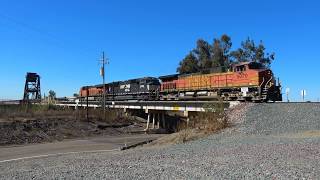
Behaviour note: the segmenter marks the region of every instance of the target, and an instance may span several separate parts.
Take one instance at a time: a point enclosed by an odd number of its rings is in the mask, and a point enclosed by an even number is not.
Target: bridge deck
[[[148,111],[149,110],[154,110],[175,111],[187,111],[204,112],[206,109],[206,107],[213,107],[210,105],[214,104],[221,103],[221,102],[211,101],[107,101],[106,103],[106,107],[108,108],[129,109],[139,109]],[[87,107],[87,106],[86,102],[59,102],[55,105],[60,106],[65,106],[78,108],[81,107]],[[93,101],[89,101],[88,103],[88,107],[95,108],[102,107],[101,102]],[[222,102],[223,104],[226,107],[230,107],[238,104],[240,102],[234,101],[230,101],[232,102]]]

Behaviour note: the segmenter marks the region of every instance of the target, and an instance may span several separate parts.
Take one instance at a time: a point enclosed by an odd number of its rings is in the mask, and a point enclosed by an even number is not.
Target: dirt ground
[[[117,124],[109,125],[102,122],[94,121],[87,122],[69,119],[47,119],[43,120],[28,120],[24,121],[4,122],[0,122],[0,146],[7,145],[21,144],[38,143],[58,141],[61,141],[65,139],[69,139],[83,137],[99,136],[108,135],[118,135],[139,132],[143,129],[142,125],[135,123],[131,123]]]
[[[61,141],[65,139],[110,135],[114,135],[114,136],[131,133],[141,133],[143,129],[143,123],[136,121],[131,117],[126,116],[120,112],[112,111],[108,111],[105,119],[101,117],[102,112],[94,111],[90,111],[88,120],[86,117],[86,112],[84,111],[65,110],[61,109],[57,110],[40,109],[32,110],[29,112],[25,112],[18,108],[6,107],[0,106],[1,115],[0,116],[0,146],[15,145]]]

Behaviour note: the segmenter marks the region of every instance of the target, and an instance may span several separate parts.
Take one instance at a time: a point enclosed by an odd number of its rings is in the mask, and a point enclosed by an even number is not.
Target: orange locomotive
[[[95,85],[97,86],[87,86],[81,87],[79,94],[80,97],[95,96],[97,96],[102,95],[103,91],[103,86]]]
[[[254,62],[246,62],[233,65],[230,71],[221,73],[196,74],[163,76],[159,78],[162,82],[160,92],[160,100],[178,100],[201,99],[211,99],[219,97],[224,100],[235,100],[258,101],[281,101],[282,99],[280,83],[277,84],[275,79],[271,70],[263,67],[261,64]]]

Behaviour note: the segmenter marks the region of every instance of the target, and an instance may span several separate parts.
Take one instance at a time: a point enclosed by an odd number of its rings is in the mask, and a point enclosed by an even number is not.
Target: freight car
[[[161,79],[160,100],[178,100],[201,99],[215,99],[218,97],[224,100],[261,101],[281,101],[282,99],[280,82],[277,84],[274,76],[271,70],[266,68],[259,63],[253,62],[244,62],[242,63],[234,64],[228,72],[201,74],[202,73],[183,75],[173,75],[158,77]]]
[[[158,94],[160,86],[160,84],[159,79],[152,77],[143,77],[145,78],[134,79],[123,81],[119,81],[106,84],[105,83],[106,95],[106,100],[119,100],[117,101],[126,100],[154,100],[159,96]],[[85,86],[80,89],[80,97],[84,98],[85,97],[90,97],[90,100],[99,100],[102,98],[103,92],[103,88],[104,90],[103,84],[99,84],[101,85],[89,86]]]
[[[198,73],[181,75],[177,74],[164,76],[158,78],[150,77],[115,82],[106,84],[106,100],[180,100],[219,99],[226,100],[255,101],[259,102],[262,101],[282,101],[281,88],[280,81],[277,82],[271,70],[256,62],[244,62],[232,65],[229,71],[225,72]],[[80,93],[80,97],[84,97],[88,96],[95,99],[101,99],[103,91],[103,85],[97,85],[95,86],[86,86],[81,88]]]

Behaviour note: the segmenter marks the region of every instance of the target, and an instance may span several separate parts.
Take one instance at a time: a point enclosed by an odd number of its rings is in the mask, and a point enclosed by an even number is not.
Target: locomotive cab
[[[266,69],[265,66],[260,63],[256,62],[244,62],[237,64],[233,65],[233,72],[243,72],[249,70],[249,69],[254,70],[259,70],[264,69],[262,70]]]
[[[240,83],[242,88],[241,89],[241,97],[244,97],[246,99],[250,97],[252,101],[266,101],[270,100],[273,101],[281,101],[282,99],[281,90],[281,86],[278,79],[278,84],[271,70],[261,63],[257,62],[241,62],[232,66],[232,72],[234,72],[235,76],[234,80]]]

